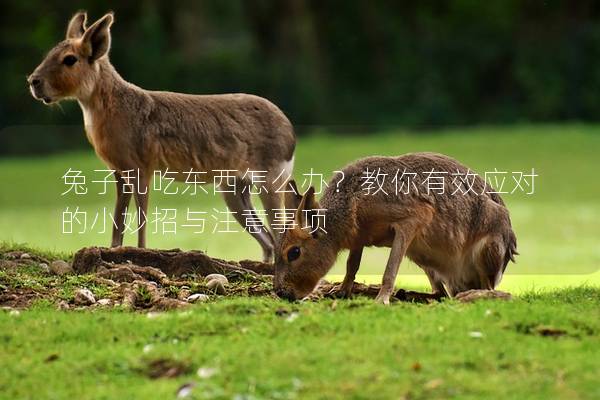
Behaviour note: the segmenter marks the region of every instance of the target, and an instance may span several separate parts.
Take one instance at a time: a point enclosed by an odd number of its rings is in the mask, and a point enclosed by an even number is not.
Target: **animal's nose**
[[[29,84],[34,87],[36,87],[36,88],[40,86],[42,82],[40,78],[36,76],[30,76],[28,79]]]

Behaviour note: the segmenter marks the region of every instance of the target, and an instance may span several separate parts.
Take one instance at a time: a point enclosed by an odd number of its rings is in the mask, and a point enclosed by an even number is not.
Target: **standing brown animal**
[[[400,263],[405,255],[422,268],[428,276],[434,293],[444,296],[453,296],[460,292],[472,289],[493,289],[499,282],[508,263],[516,254],[516,238],[512,229],[508,211],[499,195],[493,193],[483,179],[455,160],[440,154],[428,153],[415,153],[397,157],[368,157],[343,168],[344,178],[338,185],[341,175],[333,179],[318,204],[312,186],[304,196],[291,194],[286,195],[286,207],[296,209],[295,220],[284,233],[276,250],[274,285],[277,295],[291,300],[302,298],[309,294],[332,266],[340,250],[350,249],[346,275],[340,289],[341,295],[350,296],[365,245],[392,247],[377,300],[387,305],[393,290]],[[379,192],[371,194],[365,193],[366,171],[386,174]],[[437,174],[445,174],[443,194],[432,185],[427,193],[427,174],[433,171]],[[453,177],[462,177],[468,190],[454,194]],[[325,218],[316,217],[314,209],[320,209]],[[292,180],[289,185],[298,193]]]
[[[107,14],[90,26],[86,28],[86,12],[78,12],[68,24],[65,40],[56,45],[28,78],[32,96],[48,105],[69,97],[77,100],[83,112],[86,134],[96,153],[115,173],[117,192],[115,211],[116,222],[112,234],[112,247],[123,244],[125,213],[132,195],[124,190],[125,184],[136,186],[135,199],[140,217],[138,243],[139,247],[145,247],[145,226],[148,203],[147,189],[154,170],[167,170],[178,172],[177,179],[184,180],[186,170],[203,171],[202,180],[210,182],[220,170],[233,170],[237,176],[235,193],[224,193],[225,202],[242,226],[253,219],[242,216],[242,210],[248,210],[255,215],[248,190],[241,190],[251,183],[241,177],[248,171],[266,171],[266,182],[262,183],[260,196],[271,225],[274,219],[274,210],[283,206],[283,194],[276,192],[276,177],[292,172],[295,137],[292,126],[282,111],[264,98],[245,94],[207,95],[194,95],[144,90],[123,80],[111,64],[108,57],[111,40],[110,28],[113,22],[113,14]],[[261,229],[247,229],[262,246],[265,261],[271,260],[274,246],[274,234],[262,225]],[[124,171],[135,170],[136,180],[124,180]]]

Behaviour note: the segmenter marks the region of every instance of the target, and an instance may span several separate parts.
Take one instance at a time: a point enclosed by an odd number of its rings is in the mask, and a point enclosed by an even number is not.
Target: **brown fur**
[[[378,301],[388,302],[402,257],[406,255],[423,269],[429,277],[434,291],[450,295],[469,289],[493,289],[500,279],[509,260],[513,260],[516,253],[516,238],[512,230],[508,211],[499,195],[483,193],[491,190],[479,175],[475,177],[473,187],[474,192],[450,194],[456,189],[452,182],[452,174],[472,172],[465,166],[447,156],[431,153],[415,153],[397,157],[368,157],[344,167],[344,178],[338,186],[339,176],[334,177],[319,203],[315,199],[312,187],[304,196],[289,195],[285,203],[299,210],[296,214],[297,226],[285,232],[277,249],[274,283],[277,294],[292,299],[306,297],[333,265],[340,249],[350,249],[347,274],[341,289],[344,295],[350,293],[363,248],[367,246],[383,246],[392,248]],[[305,222],[300,211],[314,208],[325,208],[325,233],[309,234],[301,228]],[[362,186],[366,169],[370,171],[379,170],[387,175],[383,187],[387,193],[365,194]],[[419,191],[412,190],[407,194],[395,194],[395,184],[391,181],[397,171],[417,174],[412,179]],[[428,171],[445,172],[445,194],[432,191],[428,194],[422,184]],[[300,248],[301,254],[297,261],[287,262],[287,253],[295,246]]]
[[[67,30],[67,37],[54,48],[28,79],[34,97],[49,104],[67,98],[75,98],[83,110],[86,134],[97,154],[116,174],[118,194],[115,214],[120,215],[129,202],[129,197],[122,193],[122,171],[140,169],[140,181],[142,189],[147,186],[154,170],[185,172],[191,170],[208,172],[201,179],[211,183],[213,170],[237,170],[240,178],[247,170],[268,171],[264,189],[270,193],[261,196],[270,221],[274,218],[272,209],[283,207],[283,196],[275,191],[274,180],[285,168],[290,174],[295,144],[295,136],[290,122],[278,108],[264,98],[246,94],[196,95],[144,90],[122,79],[108,60],[112,14],[108,14],[86,29],[86,13],[78,13],[72,18]],[[252,208],[248,194],[225,195],[226,202],[233,212]],[[265,229],[254,235],[263,247],[265,260],[270,258],[273,246],[273,235]],[[113,233],[113,246],[123,244],[123,223],[118,221],[119,226]],[[137,205],[145,211],[147,207],[147,195],[135,194]],[[68,56],[76,56],[77,62],[71,66],[65,65],[63,60]],[[139,247],[145,246],[145,233],[143,227],[139,234]],[[184,179],[186,175],[180,174],[177,179]]]

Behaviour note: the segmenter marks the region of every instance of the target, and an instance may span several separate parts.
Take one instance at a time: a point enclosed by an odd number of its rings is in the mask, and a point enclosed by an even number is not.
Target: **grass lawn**
[[[79,312],[57,312],[43,304],[18,314],[0,313],[0,353],[3,357],[0,372],[0,397],[4,399],[46,398],[51,399],[173,399],[182,384],[195,383],[189,399],[430,399],[434,398],[595,399],[600,398],[600,345],[600,290],[591,288],[562,289],[552,293],[527,293],[510,302],[488,301],[466,304],[449,301],[432,305],[396,304],[390,307],[377,306],[365,298],[346,301],[292,304],[265,298],[235,298],[194,306],[190,310],[156,315],[113,311]],[[174,374],[173,378],[150,378],[161,374]]]
[[[514,293],[513,301],[483,300],[469,305],[452,300],[426,305],[399,303],[384,308],[367,299],[290,303],[266,297],[211,297],[210,301],[179,311],[145,314],[117,308],[59,312],[49,299],[38,300],[29,310],[0,310],[0,399],[138,399],[174,399],[184,384],[192,384],[188,399],[375,399],[487,398],[600,399],[600,195],[597,175],[600,150],[600,127],[583,125],[487,127],[415,133],[392,131],[371,135],[339,137],[320,132],[299,139],[296,157],[296,180],[312,169],[329,179],[332,171],[359,157],[377,154],[389,155],[417,151],[438,151],[455,157],[477,171],[536,171],[536,193],[503,195],[511,213],[521,255],[509,269],[499,289]],[[109,244],[110,233],[61,234],[61,213],[66,206],[92,212],[113,207],[114,193],[60,196],[65,189],[61,177],[68,168],[82,170],[90,179],[102,165],[90,151],[56,156],[0,160],[0,252],[25,242],[35,254],[67,257],[82,246]],[[196,234],[184,229],[170,235],[151,234],[148,241],[151,247],[205,250],[211,256],[229,259],[260,258],[259,246],[246,233]],[[52,278],[35,265],[8,273],[0,271],[0,289],[50,290],[57,299],[70,300],[77,287],[88,287],[100,298],[109,292],[88,276]],[[151,195],[150,206],[208,211],[225,204],[215,195],[185,196]],[[357,281],[379,282],[389,249],[367,249]],[[404,261],[397,284],[405,288],[426,289],[426,279],[413,264]],[[329,278],[336,280],[344,273],[345,255],[341,255]],[[135,244],[135,235],[127,235],[126,244]]]

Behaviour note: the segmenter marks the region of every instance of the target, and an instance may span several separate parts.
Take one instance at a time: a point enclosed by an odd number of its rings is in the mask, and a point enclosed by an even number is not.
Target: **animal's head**
[[[321,279],[329,271],[336,259],[337,252],[323,227],[325,213],[318,215],[315,210],[322,209],[315,197],[315,192],[313,186],[302,196],[298,191],[294,181],[290,181],[288,187],[290,191],[286,192],[285,209],[294,210],[294,221],[289,221],[285,230],[277,242],[275,257],[274,289],[278,296],[290,300],[300,299],[311,293]]]
[[[90,26],[86,27],[87,16],[85,12],[80,12],[73,16],[68,25],[65,39],[59,43],[50,51],[42,62],[27,79],[32,94],[34,98],[48,104],[56,102],[66,98],[84,98],[90,95],[98,78],[99,73],[98,62],[107,55],[110,48],[110,27],[113,22],[113,17],[112,13],[107,14]]]

